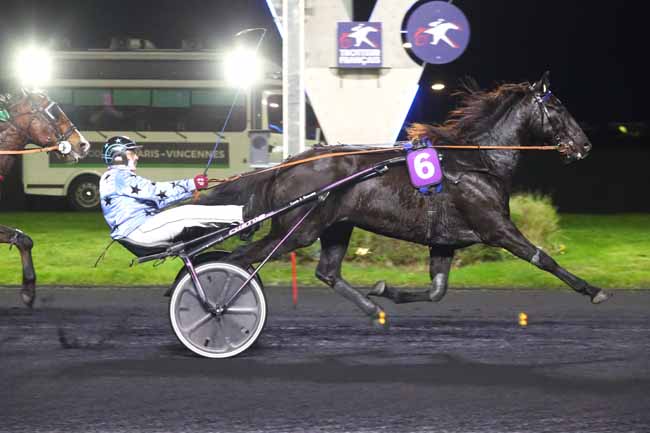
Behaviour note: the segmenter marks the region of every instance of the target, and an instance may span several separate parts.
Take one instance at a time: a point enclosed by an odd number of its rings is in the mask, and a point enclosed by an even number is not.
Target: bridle
[[[550,126],[553,137],[553,144],[562,155],[567,155],[571,153],[577,155],[578,159],[582,159],[582,153],[575,151],[574,142],[570,137],[567,141],[564,141],[559,133],[558,134],[559,127],[556,120],[551,116],[546,103],[553,95],[550,89],[546,90],[543,94],[537,92],[531,85],[530,89],[534,92],[533,97],[539,108],[542,127],[542,132],[544,129],[544,119],[547,119]]]
[[[76,126],[69,120],[69,126],[65,131],[61,131],[57,121],[63,113],[58,104],[53,101],[47,100],[48,105],[38,104],[31,98],[31,95],[26,95],[31,105],[31,110],[26,112],[19,113],[9,118],[8,121],[18,132],[28,140],[37,144],[29,132],[32,124],[37,116],[39,116],[46,121],[53,131],[55,140],[51,146],[38,149],[39,153],[43,151],[47,152],[55,150],[65,155],[72,151],[72,147],[68,140],[73,133],[77,130]],[[21,127],[15,120],[15,118],[31,115],[26,128]],[[24,151],[0,151],[0,154],[13,154],[34,153],[36,152]],[[21,103],[23,101],[12,104],[8,108],[10,108]]]

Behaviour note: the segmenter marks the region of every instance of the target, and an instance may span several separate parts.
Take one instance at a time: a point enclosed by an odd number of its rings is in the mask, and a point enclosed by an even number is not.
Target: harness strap
[[[385,148],[346,152],[338,152],[319,155],[299,160],[279,164],[275,166],[260,170],[232,176],[227,178],[210,178],[207,182],[217,184],[231,182],[246,177],[261,174],[270,171],[302,164],[321,159],[342,156],[399,151],[403,151],[403,147],[396,147],[392,148]],[[463,149],[486,150],[558,150],[558,146],[491,146],[469,145],[434,145],[430,147],[445,149]],[[195,201],[198,197],[198,194],[195,194]],[[213,188],[215,185],[206,189]]]
[[[435,212],[434,208],[435,204],[434,205],[434,200],[437,196],[432,195],[424,197],[429,201],[429,204],[427,212],[426,225],[427,223],[426,232],[426,241],[430,243],[432,236],[432,228],[434,220]]]

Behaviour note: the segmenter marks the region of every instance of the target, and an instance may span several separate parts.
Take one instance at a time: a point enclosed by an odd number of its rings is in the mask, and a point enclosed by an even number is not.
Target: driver
[[[169,206],[192,196],[194,191],[208,188],[208,179],[204,174],[200,174],[191,179],[185,179],[169,182],[153,182],[135,174],[138,160],[138,150],[143,147],[127,136],[116,136],[111,138],[104,144],[103,157],[108,169],[100,178],[100,191],[101,205],[104,217],[111,230],[111,238],[115,240],[124,240],[142,247],[163,247],[173,243],[183,230],[195,227],[209,227],[224,223],[242,222],[242,206],[229,205],[219,206],[184,205],[165,210]]]

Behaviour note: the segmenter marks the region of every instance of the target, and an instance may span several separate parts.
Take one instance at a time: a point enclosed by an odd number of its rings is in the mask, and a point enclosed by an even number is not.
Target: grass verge
[[[101,214],[62,213],[45,212],[41,213],[0,213],[0,224],[20,228],[32,237],[35,243],[33,254],[39,285],[77,285],[104,286],[169,285],[182,264],[177,259],[155,267],[150,263],[129,268],[132,255],[118,244],[114,244],[99,267],[93,268],[95,260],[109,241],[108,231]],[[553,257],[565,268],[595,285],[606,288],[626,288],[631,289],[650,288],[650,214],[625,214],[621,215],[561,215],[562,250]],[[513,257],[502,261],[479,263],[452,270],[450,285],[454,287],[470,287],[493,288],[503,287],[526,288],[555,288],[566,287],[559,280],[527,263]],[[423,255],[420,261],[405,265],[370,264],[349,260],[344,263],[343,272],[346,279],[358,286],[368,286],[383,278],[393,285],[408,287],[422,287],[429,284],[427,257]],[[0,285],[19,285],[21,280],[20,258],[16,250],[10,252],[5,244],[0,251]],[[287,261],[269,262],[261,273],[266,285],[286,285],[290,283],[290,267]],[[315,261],[298,263],[298,280],[300,285],[323,285],[314,277]]]

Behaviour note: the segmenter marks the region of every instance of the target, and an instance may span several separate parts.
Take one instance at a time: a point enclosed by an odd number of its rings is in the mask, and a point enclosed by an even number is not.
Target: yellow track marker
[[[518,317],[519,325],[523,327],[527,326],[528,324],[528,315],[524,312],[520,312]]]

